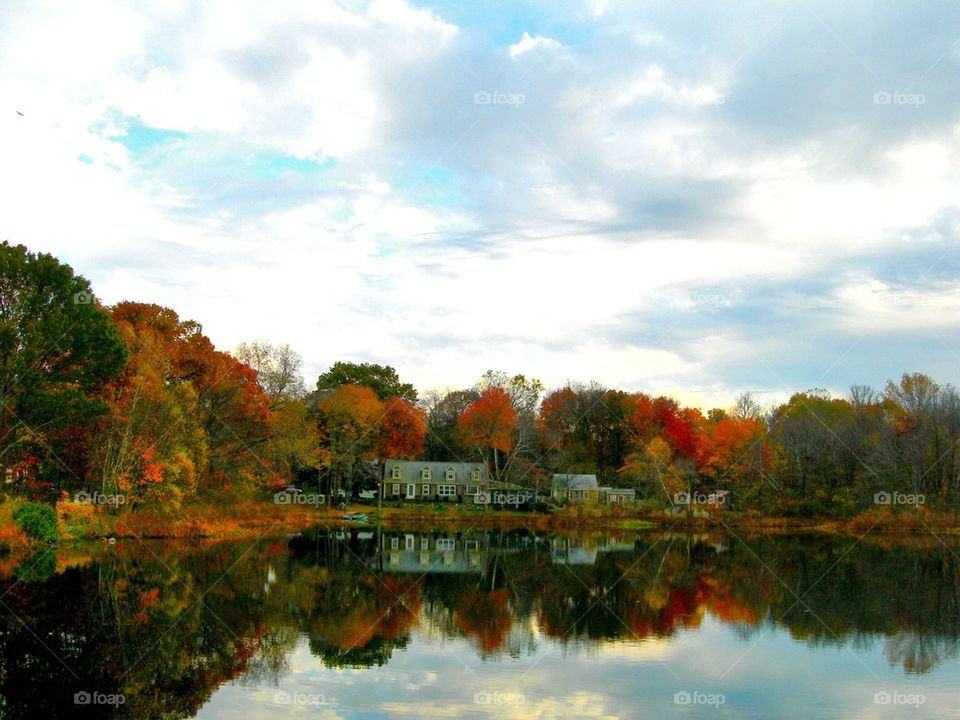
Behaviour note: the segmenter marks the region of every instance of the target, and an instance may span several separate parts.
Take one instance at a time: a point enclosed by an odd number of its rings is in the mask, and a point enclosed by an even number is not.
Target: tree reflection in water
[[[814,645],[882,645],[885,658],[906,673],[925,673],[957,652],[960,587],[956,555],[937,541],[858,542],[816,536],[758,537],[743,543],[727,536],[670,534],[537,536],[526,532],[410,532],[369,530],[361,532],[315,532],[255,543],[229,542],[197,546],[129,542],[110,547],[79,548],[3,565],[0,693],[4,718],[91,717],[178,718],[193,716],[220,684],[239,677],[243,683],[274,683],[288,671],[288,659],[301,636],[327,667],[381,667],[411,643],[414,632],[468,639],[485,660],[533,654],[544,640],[582,645],[670,638],[683,629],[697,629],[707,616],[734,627],[747,641],[774,626],[785,628],[795,640]],[[75,692],[123,693],[125,704],[109,709],[74,705]]]

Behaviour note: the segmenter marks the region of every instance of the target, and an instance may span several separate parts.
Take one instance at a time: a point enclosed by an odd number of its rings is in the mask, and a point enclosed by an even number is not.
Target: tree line
[[[150,504],[170,508],[200,496],[250,495],[296,482],[337,497],[376,487],[379,463],[388,458],[485,461],[496,480],[546,492],[553,473],[591,473],[603,484],[637,489],[640,500],[652,508],[672,505],[679,494],[729,492],[725,497],[739,509],[778,515],[850,515],[903,496],[936,508],[953,508],[960,490],[960,394],[920,373],[906,374],[879,390],[857,385],[843,398],[819,389],[796,393],[785,403],[764,408],[746,393],[731,407],[703,412],[666,397],[575,382],[549,391],[534,377],[489,370],[471,387],[418,394],[391,366],[338,361],[308,390],[302,376],[302,358],[288,346],[249,341],[229,352],[217,349],[198,324],[152,303],[122,302],[107,308],[95,298],[88,282],[51,256],[4,243],[0,247],[0,463],[6,492],[50,500],[83,490],[123,496],[127,508]]]

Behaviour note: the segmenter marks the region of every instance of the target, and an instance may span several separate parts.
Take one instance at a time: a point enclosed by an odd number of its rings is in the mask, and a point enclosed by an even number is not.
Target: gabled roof
[[[597,478],[595,474],[554,474],[552,484],[553,490],[598,490]]]
[[[417,473],[424,468],[429,468],[434,476],[441,477],[447,469],[453,469],[460,475],[467,477],[471,471],[475,469],[480,470],[482,474],[486,474],[486,465],[482,462],[432,461],[411,461],[395,459],[386,459],[383,465],[389,470],[397,465],[405,471],[410,470]]]

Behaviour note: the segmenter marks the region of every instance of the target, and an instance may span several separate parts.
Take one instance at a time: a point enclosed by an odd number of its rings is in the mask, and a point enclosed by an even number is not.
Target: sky
[[[338,359],[389,364],[420,389],[471,386],[487,368],[539,377],[548,388],[574,380],[676,396],[701,407],[723,406],[744,390],[771,402],[812,387],[843,394],[852,383],[878,385],[905,372],[925,372],[941,383],[957,383],[960,366],[960,4],[952,2],[617,2],[613,0],[411,1],[92,0],[86,3],[8,0],[0,4],[0,238],[54,254],[88,279],[103,303],[132,300],[162,304],[199,323],[220,349],[254,338],[289,344],[302,355],[308,382]]]

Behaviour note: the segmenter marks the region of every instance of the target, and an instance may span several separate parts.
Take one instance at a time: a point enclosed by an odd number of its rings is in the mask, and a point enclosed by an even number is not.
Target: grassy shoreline
[[[594,506],[573,506],[545,513],[479,508],[474,506],[424,504],[382,507],[354,504],[341,511],[326,507],[285,506],[261,501],[246,501],[222,504],[207,503],[187,506],[172,514],[148,510],[119,510],[68,503],[57,504],[57,528],[61,542],[113,539],[167,539],[174,540],[229,539],[303,530],[314,526],[410,528],[425,529],[464,528],[527,529],[539,531],[588,530],[629,530],[725,531],[770,534],[810,532],[839,535],[914,535],[923,533],[952,536],[960,534],[960,514],[922,510],[900,513],[875,511],[844,519],[764,517],[753,513],[722,512],[705,517],[660,514]],[[7,500],[0,503],[0,549],[9,552],[37,545],[26,536],[11,517],[21,501]],[[346,514],[366,514],[366,524],[344,519]]]

